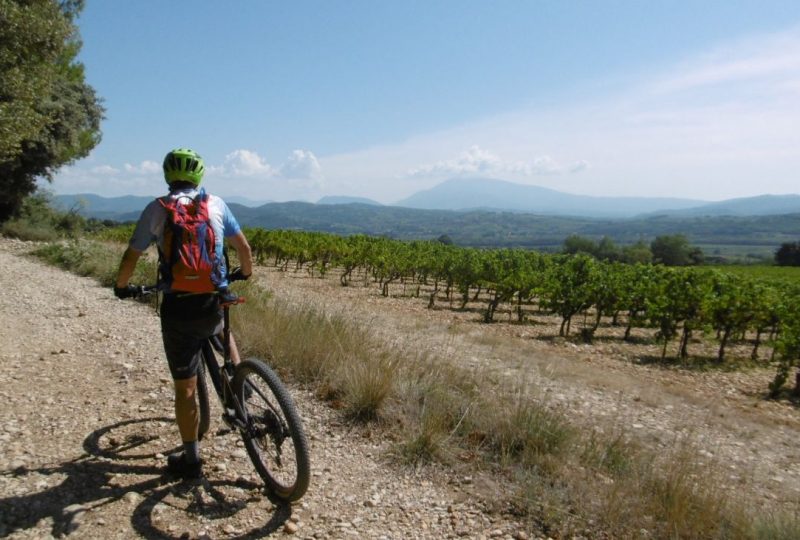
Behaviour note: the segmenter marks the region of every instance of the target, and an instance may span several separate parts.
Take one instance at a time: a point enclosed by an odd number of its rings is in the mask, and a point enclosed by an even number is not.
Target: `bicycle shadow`
[[[217,520],[231,518],[246,507],[246,501],[232,500],[219,487],[232,486],[247,488],[258,487],[253,482],[204,481],[195,484],[183,483],[177,486],[167,486],[150,494],[134,511],[131,517],[133,528],[136,532],[147,539],[180,540],[187,537],[181,534],[174,534],[159,528],[160,522],[156,517],[158,505],[165,505],[190,514],[201,515],[209,520]],[[226,538],[237,540],[251,540],[263,538],[278,530],[291,517],[291,505],[278,502],[270,498],[275,507],[269,520],[261,526],[257,526],[245,531],[237,531],[226,534]],[[172,498],[187,499],[191,502],[184,508],[179,508],[164,501],[168,496]]]
[[[123,499],[131,491],[143,500],[132,512],[131,523],[137,532],[147,538],[175,538],[166,531],[159,530],[152,517],[153,508],[169,494],[176,491],[197,489],[164,475],[163,467],[134,463],[138,461],[150,460],[160,453],[168,453],[176,449],[163,449],[159,452],[152,449],[159,437],[135,425],[156,422],[174,423],[173,418],[153,417],[121,421],[94,431],[85,438],[83,443],[84,455],[51,467],[30,468],[21,467],[11,471],[2,471],[0,475],[17,477],[62,475],[66,478],[58,485],[45,487],[36,492],[0,498],[0,537],[32,528],[47,518],[52,520],[51,533],[54,538],[67,535],[79,529],[86,513]],[[220,488],[225,486],[253,490],[263,487],[250,481],[202,480],[209,495],[204,501],[190,504],[187,510],[218,519],[230,518],[247,506],[240,501],[232,501]],[[259,538],[276,530],[291,516],[291,507],[273,502],[275,507],[269,520],[264,524],[233,538]],[[109,434],[120,428],[133,429],[133,434],[106,446]],[[134,476],[137,480],[120,486],[113,480],[123,475],[127,480]]]

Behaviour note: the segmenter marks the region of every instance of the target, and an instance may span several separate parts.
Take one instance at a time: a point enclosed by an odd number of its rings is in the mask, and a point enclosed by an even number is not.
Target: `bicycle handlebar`
[[[137,298],[143,297],[157,292],[163,288],[160,284],[154,284],[152,285],[143,285],[135,286],[133,291],[130,297]],[[250,276],[243,276],[238,268],[228,274],[227,279],[230,282],[247,280]],[[229,294],[227,293],[217,292],[217,294]],[[240,303],[235,301],[233,303]]]

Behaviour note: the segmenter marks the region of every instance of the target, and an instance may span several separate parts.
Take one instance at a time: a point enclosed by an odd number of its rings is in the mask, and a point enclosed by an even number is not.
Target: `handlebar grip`
[[[228,274],[227,279],[230,282],[239,281],[243,281],[249,279],[250,275],[245,276],[242,272],[241,267],[236,267]]]

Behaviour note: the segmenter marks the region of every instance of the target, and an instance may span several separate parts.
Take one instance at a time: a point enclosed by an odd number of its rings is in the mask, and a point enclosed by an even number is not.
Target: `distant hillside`
[[[460,210],[486,209],[533,213],[537,214],[588,217],[609,217],[613,218],[643,216],[666,215],[679,217],[732,215],[739,216],[776,215],[800,212],[800,195],[764,195],[710,203],[692,199],[632,197],[594,197],[569,194],[541,187],[518,184],[496,179],[475,178],[448,180],[430,189],[418,192],[396,204],[408,208]]]
[[[55,195],[54,200],[55,206],[65,209],[79,208],[82,215],[103,219],[122,221],[136,219],[147,204],[154,199],[150,196],[127,196],[107,198],[93,194],[76,194],[72,195]]]
[[[707,204],[697,207],[679,210],[663,210],[656,213],[676,217],[703,216],[751,216],[785,214],[796,213],[800,212],[800,195],[789,194],[785,195],[764,195],[746,198],[733,199]]]
[[[481,247],[522,247],[555,251],[561,247],[565,238],[573,233],[597,239],[607,235],[619,244],[629,244],[640,240],[649,241],[660,234],[686,234],[693,244],[700,245],[711,254],[717,252],[735,256],[750,254],[769,257],[781,243],[800,240],[800,213],[762,216],[677,216],[659,215],[624,219],[571,217],[482,210],[462,211],[418,209],[357,203],[341,204],[317,204],[299,202],[269,203],[256,208],[229,203],[242,226],[327,232],[341,235],[364,234],[407,240],[418,239],[434,239],[446,233],[457,245]],[[114,203],[115,199],[98,198],[86,207],[85,214],[120,221],[131,221],[137,219],[141,210],[150,198],[124,198],[131,207],[138,202],[139,207],[127,212],[110,212],[107,207],[119,208],[125,205]]]
[[[376,201],[366,198],[360,197],[338,196],[325,196],[318,200],[316,204],[349,204],[354,203],[381,206],[383,205]]]
[[[242,225],[271,229],[280,228],[326,232],[345,235],[361,233],[400,239],[434,239],[445,233],[458,245],[481,247],[523,247],[558,251],[567,235],[576,234],[597,239],[607,235],[619,244],[630,244],[640,240],[651,241],[655,236],[669,234],[686,234],[691,242],[712,250],[726,245],[725,253],[770,255],[783,242],[800,240],[800,214],[744,217],[729,216],[693,217],[687,218],[663,216],[621,219],[576,218],[490,211],[443,211],[357,204],[341,205],[319,205],[295,203],[271,203],[255,209],[231,205]]]
[[[250,207],[257,207],[272,201],[265,201],[263,200],[259,201],[251,199],[245,197],[235,196],[225,196],[224,199],[227,203],[234,203]]]
[[[441,209],[456,210],[489,209],[522,212],[550,215],[563,215],[587,217],[631,217],[639,214],[668,209],[685,209],[707,204],[703,201],[673,198],[616,197],[595,197],[569,194],[550,189],[487,178],[474,178],[470,179],[451,179],[425,191],[421,191],[396,203],[399,206],[422,209]]]

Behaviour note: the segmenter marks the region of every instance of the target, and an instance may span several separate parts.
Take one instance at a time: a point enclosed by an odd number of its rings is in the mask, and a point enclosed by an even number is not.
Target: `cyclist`
[[[184,478],[201,478],[202,470],[198,441],[199,413],[196,400],[197,374],[202,343],[209,337],[222,331],[222,313],[219,293],[198,293],[184,294],[168,289],[164,293],[160,312],[162,335],[165,352],[174,383],[176,420],[183,444],[183,452],[168,456],[167,467],[171,474]],[[118,299],[132,296],[136,290],[129,282],[141,253],[153,242],[157,244],[162,262],[164,258],[165,227],[168,219],[166,204],[189,204],[201,193],[198,189],[205,171],[202,157],[191,149],[179,148],[167,153],[163,165],[164,175],[169,188],[169,194],[153,201],[142,212],[120,264],[114,291]],[[207,205],[209,222],[213,230],[217,265],[221,265],[220,276],[226,275],[225,260],[223,254],[223,239],[227,239],[238,255],[240,269],[236,270],[239,279],[247,279],[252,273],[252,255],[248,242],[232,212],[221,198],[208,194]],[[235,364],[240,361],[235,344],[231,338],[231,357]],[[218,286],[224,293],[227,285],[224,277]]]

